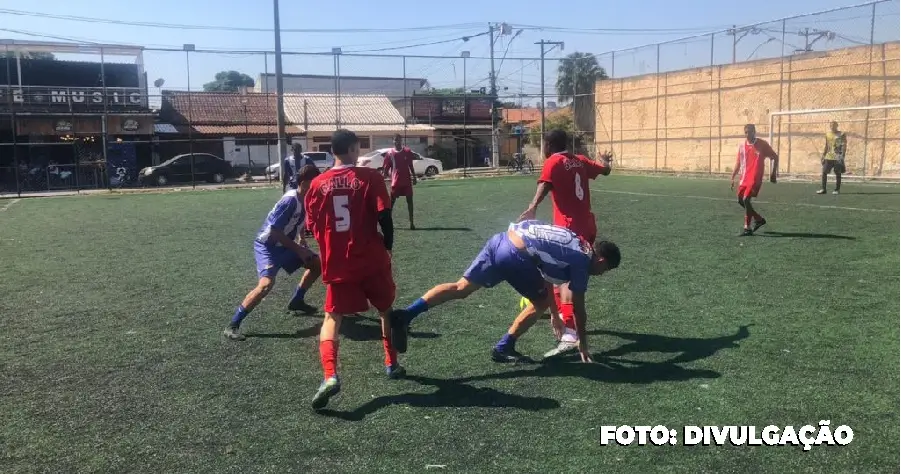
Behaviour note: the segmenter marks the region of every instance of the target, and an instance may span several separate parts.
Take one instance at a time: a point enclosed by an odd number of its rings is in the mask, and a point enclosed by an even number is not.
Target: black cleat
[[[331,398],[339,393],[341,389],[341,384],[336,375],[323,381],[314,396],[311,402],[312,408],[315,410],[319,410],[325,407]]]
[[[318,309],[315,307],[308,304],[304,301],[300,301],[298,302],[292,302],[288,304],[288,309],[292,311],[300,311],[308,315],[312,315],[317,313]]]
[[[767,221],[763,218],[758,221],[755,221],[751,232],[755,232],[763,226],[766,225]]]
[[[743,230],[739,235],[740,236],[751,236],[753,235],[753,231],[750,229],[746,229],[748,228],[744,229]]]
[[[405,310],[394,310],[389,313],[390,337],[392,347],[399,353],[404,353],[407,351],[408,341],[408,331],[409,327],[408,320],[408,312]]]
[[[503,363],[511,363],[515,364],[520,363],[525,363],[527,364],[534,363],[534,360],[526,356],[525,356],[514,350],[501,351],[494,347],[491,352],[491,358],[494,362]]]
[[[388,378],[394,380],[404,378],[406,375],[406,369],[398,364],[391,366],[386,366],[386,374]]]

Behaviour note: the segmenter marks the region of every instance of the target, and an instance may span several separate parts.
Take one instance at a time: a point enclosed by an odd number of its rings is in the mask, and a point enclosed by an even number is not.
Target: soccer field
[[[221,333],[239,301],[256,282],[250,242],[280,192],[274,189],[183,192],[0,201],[0,335],[0,472],[23,472],[647,472],[896,472],[899,455],[899,187],[846,184],[842,196],[816,196],[816,184],[765,184],[756,208],[770,221],[757,237],[738,237],[743,215],[725,181],[613,176],[597,180],[591,189],[600,235],[616,242],[624,253],[621,268],[591,281],[588,295],[589,331],[596,364],[579,364],[571,357],[545,364],[510,366],[491,363],[488,353],[518,312],[518,297],[508,285],[480,292],[463,301],[436,308],[416,320],[408,353],[400,357],[410,376],[397,382],[385,379],[377,318],[374,313],[343,328],[340,357],[343,392],[319,415],[308,404],[322,377],[317,349],[319,317],[295,316],[285,309],[297,278],[281,276],[272,293],[244,324],[247,342],[224,341]],[[425,182],[416,187],[418,231],[408,231],[405,204],[398,202],[394,253],[399,306],[405,306],[437,283],[457,280],[486,240],[518,216],[534,193],[533,177]],[[600,425],[663,425],[680,431],[683,425],[815,425],[821,420],[854,428],[854,441],[846,446],[758,446],[599,446]],[[516,347],[536,358],[554,345],[548,321],[540,321]],[[306,300],[320,305],[325,291],[318,282]],[[538,217],[550,217],[549,201]]]

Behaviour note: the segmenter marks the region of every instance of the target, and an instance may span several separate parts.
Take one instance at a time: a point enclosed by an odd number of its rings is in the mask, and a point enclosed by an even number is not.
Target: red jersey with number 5
[[[591,211],[589,180],[595,179],[599,175],[609,173],[609,168],[584,156],[567,152],[554,154],[545,161],[541,174],[538,181],[549,183],[552,188],[552,194],[554,217],[554,225],[571,229],[582,237],[588,239],[593,239],[594,235],[582,235],[582,233],[591,234],[596,226],[595,217]]]
[[[347,166],[336,166],[314,178],[304,201],[309,228],[317,241],[321,252],[322,278],[324,283],[351,282],[361,280],[390,267],[390,258],[384,244],[384,240],[378,228],[378,213],[391,208],[391,201],[382,176],[377,170],[363,167]]]

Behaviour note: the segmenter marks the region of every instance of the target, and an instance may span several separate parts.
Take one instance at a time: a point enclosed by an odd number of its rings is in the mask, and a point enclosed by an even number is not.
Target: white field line
[[[599,188],[591,188],[594,192],[630,195],[652,197],[660,197],[717,201],[730,202],[737,202],[737,198],[726,198],[705,196],[687,195],[677,195],[622,191],[610,190]],[[871,208],[864,208],[824,205],[805,203],[778,202],[755,200],[754,203],[784,205],[825,209],[859,211],[866,212],[893,212],[897,213],[901,211],[889,209]]]
[[[0,207],[0,212],[4,212],[5,211],[14,204],[21,200],[19,199],[12,199],[4,205],[5,206]]]

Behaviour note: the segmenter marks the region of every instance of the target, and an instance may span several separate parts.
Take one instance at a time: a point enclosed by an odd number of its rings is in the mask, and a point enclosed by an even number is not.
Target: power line
[[[0,9],[0,14],[19,16],[24,16],[91,23],[97,23],[154,28],[203,30],[261,32],[272,33],[275,29],[269,28],[207,25],[142,22],[109,19],[105,18],[86,17],[71,15],[62,15],[10,9]],[[445,25],[423,26],[404,26],[403,31],[424,31],[446,29],[471,29],[482,25],[478,23],[459,23]],[[349,30],[336,28],[312,29],[280,28],[282,33],[334,33],[347,34]],[[353,32],[378,33],[398,33],[398,28],[362,28],[353,30]]]

